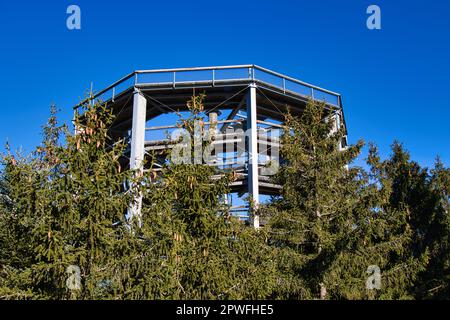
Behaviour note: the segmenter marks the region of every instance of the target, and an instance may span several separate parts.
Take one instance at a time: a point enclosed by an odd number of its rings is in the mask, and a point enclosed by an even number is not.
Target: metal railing
[[[296,79],[270,70],[256,65],[235,65],[233,66],[226,66],[204,67],[148,70],[139,70],[132,73],[115,82],[91,97],[87,100],[100,99],[103,101],[112,101],[122,93],[134,87],[147,86],[169,86],[174,88],[191,84],[200,85],[217,86],[229,84],[231,82],[253,81],[281,91],[286,94],[292,94],[324,101],[329,104],[334,106],[341,107],[341,101],[340,94]]]

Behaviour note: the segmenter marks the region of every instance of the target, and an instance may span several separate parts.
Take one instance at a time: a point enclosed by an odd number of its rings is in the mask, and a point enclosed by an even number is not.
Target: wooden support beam
[[[259,195],[258,172],[258,156],[257,121],[257,100],[256,91],[257,89],[256,84],[251,84],[249,88],[247,95],[247,114],[248,152],[248,193],[252,196],[253,202],[256,208],[259,204]],[[259,229],[259,216],[254,215],[253,220],[253,225],[255,229]]]

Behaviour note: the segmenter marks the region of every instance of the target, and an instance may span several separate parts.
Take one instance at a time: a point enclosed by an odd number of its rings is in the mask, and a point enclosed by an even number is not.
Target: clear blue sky
[[[450,0],[373,0],[243,1],[136,1],[51,0],[43,1],[2,1],[0,5],[0,89],[1,98],[0,140],[9,141],[14,149],[22,146],[28,151],[40,141],[40,126],[45,123],[51,102],[57,104],[65,121],[70,119],[73,106],[94,81],[94,89],[100,89],[135,69],[241,64],[256,64],[338,92],[342,94],[351,143],[360,138],[377,143],[385,156],[394,138],[402,141],[410,151],[413,158],[428,166],[432,164],[436,155],[440,155],[446,164],[450,166]],[[66,27],[66,8],[71,4],[79,5],[82,12],[82,31],[69,31]],[[369,31],[366,27],[366,8],[371,4],[379,5],[382,11],[382,30]]]

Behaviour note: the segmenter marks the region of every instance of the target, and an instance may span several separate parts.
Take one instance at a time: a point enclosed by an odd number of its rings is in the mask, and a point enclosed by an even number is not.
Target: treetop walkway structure
[[[345,127],[345,121],[340,94],[319,87],[255,65],[226,66],[149,70],[139,70],[133,72],[92,96],[89,100],[100,100],[106,103],[116,116],[114,124],[110,129],[110,139],[126,139],[130,145],[126,163],[133,169],[142,170],[151,169],[143,167],[144,159],[152,153],[160,155],[152,170],[156,170],[167,160],[164,151],[173,147],[174,143],[167,135],[177,129],[175,114],[188,111],[187,102],[194,93],[205,93],[204,114],[210,118],[205,125],[215,129],[214,144],[220,149],[214,153],[215,165],[219,169],[234,169],[238,174],[238,178],[230,187],[232,192],[251,195],[255,204],[259,203],[261,195],[273,195],[279,193],[281,187],[271,182],[270,174],[264,174],[264,168],[278,155],[279,145],[279,136],[288,110],[294,115],[301,115],[309,99],[325,102],[336,128]],[[248,210],[241,206],[232,208],[237,212]],[[259,226],[259,219],[254,219],[255,228]],[[342,146],[346,146],[346,141],[342,141]]]

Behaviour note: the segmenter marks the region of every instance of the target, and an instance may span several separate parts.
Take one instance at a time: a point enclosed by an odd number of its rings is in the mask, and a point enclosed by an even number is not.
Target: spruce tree
[[[432,239],[429,243],[431,256],[429,265],[421,280],[425,284],[426,292],[422,292],[417,298],[423,298],[450,299],[450,169],[445,167],[439,158],[438,158],[431,172],[431,188],[436,200],[434,213],[430,220],[430,226],[428,234]]]
[[[385,208],[384,204],[391,191],[388,187],[382,188],[383,182],[357,166],[347,167],[359,155],[363,145],[361,141],[344,149],[339,148],[339,144],[345,134],[343,129],[335,130],[330,119],[331,114],[324,104],[309,101],[301,117],[296,118],[288,114],[282,142],[281,156],[284,162],[276,179],[283,187],[281,196],[274,199],[267,209],[272,244],[276,248],[279,271],[278,288],[275,293],[275,297],[302,299],[342,299],[403,298],[404,283],[411,284],[411,273],[416,274],[420,271],[421,260],[407,255],[404,248],[411,240],[411,235],[404,219],[406,212],[393,212]],[[372,265],[381,270],[383,282],[380,290],[372,290],[367,288],[368,270]]]
[[[130,282],[129,287],[133,297],[159,299],[222,299],[265,298],[271,290],[273,267],[269,250],[264,241],[264,234],[248,228],[241,222],[230,215],[228,207],[221,202],[223,195],[229,192],[228,185],[234,176],[232,172],[221,172],[205,164],[194,163],[194,144],[192,140],[188,146],[190,153],[188,163],[180,164],[169,161],[158,174],[150,171],[147,176],[148,186],[144,195],[143,226],[140,231],[142,242],[137,245],[145,257],[138,262],[144,265],[140,285],[134,281]],[[186,129],[188,134],[193,138],[195,123],[202,125],[205,121],[202,115],[204,95],[194,96],[188,103],[191,114],[187,119],[180,119],[179,126]],[[207,147],[211,141],[202,141],[203,149]],[[143,266],[135,265],[135,269]]]
[[[448,191],[449,179],[449,170],[444,167],[441,161],[437,160],[434,168],[430,172],[427,168],[423,168],[416,162],[411,160],[409,154],[400,143],[395,142],[392,147],[392,156],[383,162],[377,161],[376,167],[380,169],[380,175],[384,176],[385,185],[389,184],[392,190],[385,206],[391,210],[406,212],[405,220],[411,231],[411,240],[407,250],[412,257],[427,257],[427,263],[422,266],[427,268],[414,277],[414,281],[407,289],[409,295],[420,299],[427,298],[439,298],[448,297],[449,251],[449,216],[448,211],[449,195]]]
[[[389,299],[426,298],[449,299],[450,170],[438,160],[431,171],[414,162],[400,144],[394,143],[392,156],[382,161],[375,146],[370,147],[366,170],[350,164],[361,153],[362,141],[343,149],[338,146],[346,132],[334,128],[331,120],[334,113],[323,104],[310,101],[300,119],[287,114],[281,150],[281,169],[275,180],[282,185],[281,195],[259,209],[269,223],[263,228],[256,231],[230,215],[229,209],[221,200],[236,174],[196,162],[184,164],[167,161],[159,171],[133,172],[126,167],[126,144],[122,141],[111,141],[107,133],[115,118],[104,103],[83,103],[82,111],[74,117],[75,133],[57,122],[55,107],[44,131],[43,143],[28,157],[9,151],[3,156],[0,178],[0,299],[346,299]],[[197,122],[206,131],[203,109],[204,95],[197,95],[187,102],[191,115],[178,123],[192,136]],[[141,223],[127,219],[127,211],[139,195],[144,196]],[[374,288],[367,270],[381,271],[381,287]],[[191,162],[196,147],[191,141],[188,146]],[[212,142],[207,139],[201,147],[206,148]]]
[[[14,270],[17,274],[8,274],[6,278],[15,283],[19,281],[18,288],[26,287],[30,295],[23,297],[53,299],[76,298],[96,298],[104,296],[102,281],[107,281],[109,265],[114,264],[114,253],[112,249],[117,241],[118,229],[113,225],[124,222],[124,214],[132,199],[131,192],[123,192],[123,183],[131,178],[130,173],[122,169],[118,159],[124,154],[125,146],[122,142],[109,147],[107,132],[113,118],[105,104],[85,105],[83,115],[77,115],[74,121],[77,130],[76,134],[71,134],[67,127],[57,127],[55,114],[51,117],[48,125],[44,129],[44,141],[31,158],[22,158],[17,160],[9,154],[5,159],[2,182],[7,185],[2,196],[10,201],[8,206],[2,206],[3,229],[13,228],[12,243],[19,246],[23,243],[27,251],[21,256],[17,266]],[[72,275],[69,270],[78,270],[82,286],[70,287],[67,281]],[[9,258],[3,265],[7,269],[11,269],[13,260]],[[59,144],[61,133],[65,139],[64,145]]]
[[[124,141],[112,142],[108,136],[108,130],[115,117],[104,103],[93,104],[84,103],[82,111],[74,119],[75,133],[71,133],[66,126],[59,127],[53,114],[44,130],[44,141],[30,157],[19,157],[8,154],[4,157],[1,180],[0,233],[0,260],[1,266],[0,297],[14,299],[202,299],[265,298],[271,289],[272,260],[264,240],[264,233],[247,228],[229,214],[229,209],[221,201],[223,194],[228,192],[228,184],[233,177],[232,171],[219,173],[207,165],[167,163],[157,175],[154,171],[137,174],[125,168],[123,160],[127,155]],[[126,213],[140,193],[145,198],[140,225],[126,218]],[[202,108],[202,97],[193,97],[191,102],[192,114],[189,119],[183,121],[183,126],[190,128]]]

